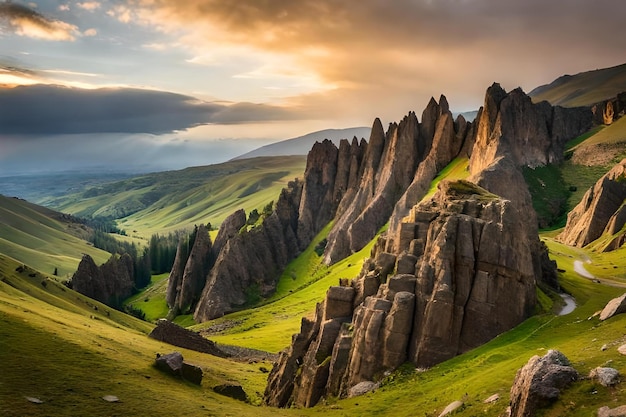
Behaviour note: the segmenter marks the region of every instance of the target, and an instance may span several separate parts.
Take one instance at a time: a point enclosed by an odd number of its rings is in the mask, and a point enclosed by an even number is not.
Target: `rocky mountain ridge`
[[[356,384],[375,379],[406,361],[428,367],[484,343],[500,333],[517,325],[533,312],[536,284],[557,287],[555,266],[538,238],[537,227],[529,193],[520,170],[520,166],[537,165],[562,160],[563,143],[591,127],[592,114],[590,109],[555,109],[545,103],[535,105],[520,89],[507,93],[495,83],[487,91],[484,107],[480,110],[470,148],[470,182],[443,183],[438,193],[430,200],[422,201],[419,192],[407,193],[397,204],[387,233],[381,236],[359,276],[346,285],[330,288],[324,303],[319,305],[314,321],[303,319],[301,334],[295,335],[291,347],[282,353],[269,378],[265,394],[266,404],[278,406],[312,406],[325,396],[343,396]],[[414,190],[426,190],[416,177]]]
[[[519,89],[507,94],[497,83],[487,90],[485,104],[474,123],[466,122],[461,115],[454,121],[445,96],[436,101],[432,98],[422,113],[421,123],[412,111],[399,123],[391,123],[385,133],[379,119],[374,120],[369,141],[342,140],[338,149],[329,139],[315,144],[309,153],[304,178],[291,183],[280,195],[274,211],[252,227],[245,227],[245,213],[237,212],[226,220],[230,233],[220,232],[216,240],[221,242],[216,248],[199,250],[212,260],[199,256],[185,258],[185,265],[174,265],[168,289],[168,304],[177,311],[193,311],[197,322],[215,318],[248,304],[252,295],[266,297],[274,291],[277,280],[287,263],[305,249],[319,231],[333,219],[334,225],[328,236],[324,256],[325,263],[333,263],[362,248],[385,223],[390,222],[389,251],[397,250],[401,221],[426,192],[433,178],[457,156],[471,157],[470,169],[476,183],[532,211],[528,193],[517,166],[539,165],[560,160],[562,156],[563,143],[591,127],[593,115],[588,108],[565,109],[544,103],[535,104]],[[533,260],[537,277],[542,275],[541,265],[548,265],[547,256],[542,260],[537,255]],[[529,236],[537,235],[532,217],[528,223]],[[537,247],[533,254],[542,252],[535,238]]]

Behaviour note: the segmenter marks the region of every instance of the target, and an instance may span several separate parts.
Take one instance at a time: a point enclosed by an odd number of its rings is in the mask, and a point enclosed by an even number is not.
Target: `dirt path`
[[[559,316],[563,316],[569,314],[574,311],[576,307],[576,303],[574,298],[570,295],[565,293],[560,293],[562,294],[559,294],[563,300],[564,300],[565,304],[561,309],[558,314]]]

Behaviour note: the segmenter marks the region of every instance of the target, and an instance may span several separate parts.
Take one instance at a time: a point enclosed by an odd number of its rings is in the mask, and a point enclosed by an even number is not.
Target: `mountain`
[[[52,274],[55,269],[58,276],[63,277],[73,273],[76,269],[83,255],[88,254],[98,262],[103,263],[110,257],[109,253],[93,247],[87,240],[93,232],[89,227],[71,216],[15,198],[11,198],[0,195],[0,253],[10,256],[16,260],[32,267],[38,270]]]
[[[572,75],[563,75],[552,82],[548,84],[540,86],[532,90],[529,94],[535,103],[545,100],[549,102],[553,105],[559,105],[568,107],[583,106],[588,106],[615,96],[619,93],[626,91],[626,64],[622,64],[614,67],[593,70]]]
[[[266,156],[295,155],[306,155],[316,141],[322,141],[325,139],[329,139],[338,145],[341,139],[351,139],[355,136],[357,139],[369,137],[370,133],[370,128],[364,127],[353,127],[355,128],[335,129],[328,129],[310,133],[306,135],[269,144],[232,159],[235,160]]]

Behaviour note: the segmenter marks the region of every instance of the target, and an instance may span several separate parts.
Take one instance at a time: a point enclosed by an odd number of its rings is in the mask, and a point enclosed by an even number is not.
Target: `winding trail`
[[[574,311],[576,307],[576,303],[574,298],[570,295],[566,293],[559,293],[560,297],[564,300],[565,304],[560,311],[559,310],[558,316],[563,316],[569,314]]]
[[[574,270],[575,272],[584,277],[590,279],[596,279],[596,277],[585,269],[583,262],[583,261],[579,260],[575,260],[573,264]]]

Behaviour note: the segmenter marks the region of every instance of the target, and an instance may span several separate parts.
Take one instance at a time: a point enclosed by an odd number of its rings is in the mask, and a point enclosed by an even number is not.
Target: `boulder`
[[[178,352],[174,352],[169,354],[163,355],[157,354],[155,362],[155,366],[160,370],[198,385],[201,385],[203,373],[201,368],[197,366],[184,362],[182,354]]]
[[[348,398],[352,398],[366,394],[366,393],[374,391],[379,388],[379,384],[371,381],[364,381],[355,385],[348,390]]]
[[[213,391],[219,394],[241,401],[246,402],[247,400],[247,395],[243,389],[241,385],[233,384],[222,384],[224,385],[214,386]]]
[[[598,367],[590,370],[589,378],[598,382],[601,386],[607,387],[614,386],[620,382],[620,376],[619,371],[613,368],[607,367]]]
[[[548,405],[557,399],[561,390],[565,388],[578,379],[578,373],[570,364],[568,359],[560,351],[551,350],[542,357],[534,356],[518,371],[513,385],[510,392],[511,417],[531,417],[535,415],[536,411]]]
[[[603,321],[612,317],[618,314],[622,314],[622,313],[626,312],[626,293],[619,297],[610,300],[600,313],[599,320]]]
[[[221,351],[214,342],[205,338],[198,333],[182,327],[166,319],[161,319],[157,321],[156,326],[148,336],[152,338],[176,346],[221,357],[229,357],[228,353]]]
[[[623,405],[612,409],[607,406],[601,407],[603,408],[598,409],[597,413],[597,417],[626,417],[626,405]]]

